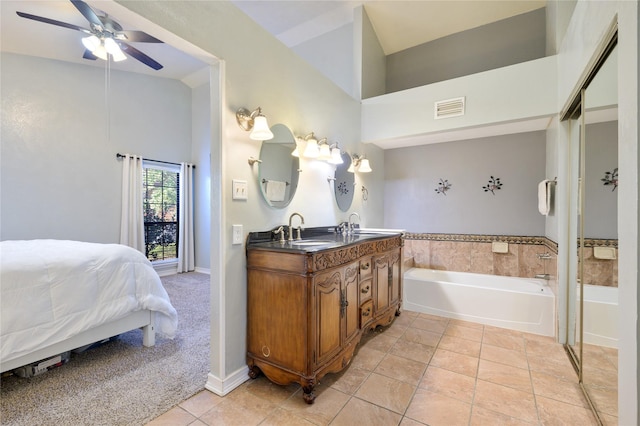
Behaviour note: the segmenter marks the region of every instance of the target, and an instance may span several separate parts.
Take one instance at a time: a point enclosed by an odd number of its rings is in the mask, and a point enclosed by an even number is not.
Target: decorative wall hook
[[[484,192],[491,192],[494,196],[496,190],[500,190],[502,185],[500,178],[495,178],[494,176],[490,176],[490,179],[487,185],[483,187]]]
[[[444,180],[441,178],[439,182],[438,186],[435,190],[436,193],[442,194],[446,196],[446,192],[453,186],[446,179]]]

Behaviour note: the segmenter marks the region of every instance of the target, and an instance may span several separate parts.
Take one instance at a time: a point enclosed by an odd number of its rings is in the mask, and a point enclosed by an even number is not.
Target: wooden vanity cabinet
[[[247,337],[247,361],[250,377],[255,379],[261,372],[273,382],[283,385],[298,383],[303,387],[303,399],[312,404],[315,398],[313,390],[319,379],[327,373],[340,371],[349,365],[363,332],[367,329],[390,324],[401,309],[401,286],[400,263],[402,239],[398,236],[388,238],[358,243],[335,249],[313,252],[289,252],[247,248],[247,314],[248,318]],[[384,289],[377,292],[376,285],[381,285]]]

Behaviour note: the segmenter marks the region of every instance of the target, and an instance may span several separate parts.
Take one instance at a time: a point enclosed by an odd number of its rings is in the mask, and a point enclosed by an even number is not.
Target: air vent
[[[452,117],[464,115],[465,109],[465,97],[457,98],[435,102],[434,107],[434,118],[439,119]]]

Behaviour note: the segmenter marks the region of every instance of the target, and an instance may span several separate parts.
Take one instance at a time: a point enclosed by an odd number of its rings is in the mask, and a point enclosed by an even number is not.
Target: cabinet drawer
[[[359,284],[359,299],[361,304],[365,301],[369,299],[371,299],[372,293],[372,279],[367,279],[365,280],[361,280]]]
[[[365,279],[371,277],[372,275],[372,258],[370,257],[365,257],[360,260],[359,265],[359,272],[361,279]]]
[[[364,328],[366,324],[372,320],[373,314],[373,302],[374,301],[370,300],[364,303],[363,303],[360,309],[361,328]]]

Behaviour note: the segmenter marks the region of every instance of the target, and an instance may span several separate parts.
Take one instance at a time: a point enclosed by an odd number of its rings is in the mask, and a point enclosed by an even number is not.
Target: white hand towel
[[[274,202],[279,202],[284,201],[286,189],[286,182],[270,180],[266,182],[266,191],[267,199]]]
[[[550,209],[550,189],[549,180],[545,179],[539,183],[538,188],[538,206],[539,212],[543,215],[548,216]]]

